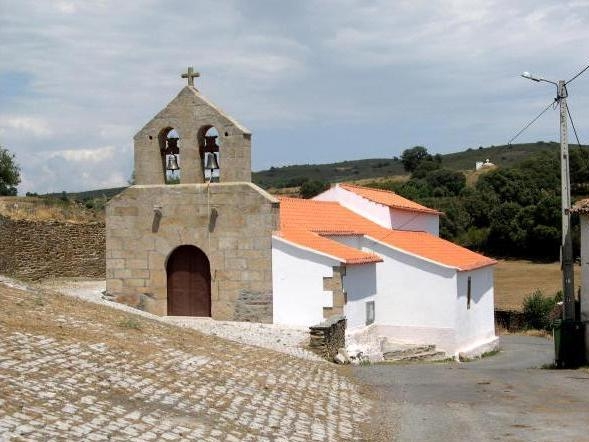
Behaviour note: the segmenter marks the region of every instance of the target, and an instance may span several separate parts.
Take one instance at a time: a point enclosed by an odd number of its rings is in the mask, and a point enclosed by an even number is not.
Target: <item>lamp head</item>
[[[521,77],[537,82],[539,82],[543,79],[542,78],[538,78],[533,76],[533,75],[526,71],[521,74]]]

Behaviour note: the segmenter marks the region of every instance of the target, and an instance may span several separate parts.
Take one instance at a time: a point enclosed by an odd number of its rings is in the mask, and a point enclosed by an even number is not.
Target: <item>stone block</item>
[[[239,238],[231,237],[221,237],[218,242],[218,246],[219,250],[224,250],[237,249],[239,241]]]
[[[109,269],[122,269],[126,268],[126,264],[124,259],[110,259],[106,260],[106,268]]]
[[[110,271],[115,274],[113,276],[114,278],[123,279],[130,278],[132,277],[131,272],[131,270],[127,268],[122,268],[124,269],[115,269]]]
[[[122,280],[118,279],[114,279],[110,278],[112,279],[107,279],[106,284],[106,290],[108,293],[115,294],[122,292],[123,288],[123,284]]]
[[[160,253],[156,251],[150,251],[148,255],[148,268],[151,270],[156,270],[164,269],[165,267],[165,256]]]
[[[147,282],[146,279],[140,278],[128,278],[123,280],[126,287],[145,287]]]
[[[149,282],[150,286],[161,287],[167,287],[167,274],[164,268],[158,269],[153,269],[149,271]]]
[[[126,267],[132,269],[142,269],[147,270],[148,268],[148,261],[145,259],[127,259],[126,263]]]
[[[249,268],[251,268],[251,260],[249,263],[246,259],[240,258],[229,258],[225,260],[225,268],[232,270],[245,270]]]
[[[121,206],[123,207],[114,207],[114,215],[127,216],[137,216],[138,214],[138,209],[139,208],[135,207]]]

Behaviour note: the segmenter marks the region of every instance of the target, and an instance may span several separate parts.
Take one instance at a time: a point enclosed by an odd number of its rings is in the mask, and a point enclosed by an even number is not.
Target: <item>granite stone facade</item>
[[[179,246],[190,245],[199,248],[207,257],[210,265],[211,315],[214,319],[266,322],[272,322],[272,265],[271,242],[272,232],[278,228],[279,202],[251,182],[250,132],[224,113],[189,85],[185,88],[135,136],[135,160],[136,184],[115,197],[108,204],[106,214],[106,265],[107,291],[119,301],[159,315],[167,315],[168,283],[166,265],[169,257]],[[218,182],[206,182],[203,167],[205,134],[212,126],[217,130],[218,154],[220,166]],[[165,184],[167,136],[173,128],[179,136],[180,184]]]

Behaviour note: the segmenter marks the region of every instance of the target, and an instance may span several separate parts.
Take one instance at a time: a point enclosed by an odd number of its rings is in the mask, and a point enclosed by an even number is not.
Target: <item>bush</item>
[[[540,290],[537,290],[531,294],[525,297],[523,303],[523,310],[525,325],[527,329],[550,330],[552,326],[550,315],[556,303],[556,297],[545,297]]]
[[[322,181],[314,180],[310,180],[312,181],[307,181],[302,184],[300,188],[300,193],[299,191],[301,197],[306,199],[310,199],[326,190],[330,187],[329,183],[326,183]]]

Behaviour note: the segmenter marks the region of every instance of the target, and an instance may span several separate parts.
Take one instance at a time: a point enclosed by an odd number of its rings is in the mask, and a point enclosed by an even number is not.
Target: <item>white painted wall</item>
[[[391,208],[390,211],[390,222],[391,228],[399,230],[420,231],[426,231],[435,236],[439,236],[439,215],[433,214],[414,212],[395,209]]]
[[[337,185],[313,198],[314,200],[323,201],[334,201],[338,202],[343,206],[360,215],[386,228],[391,228],[391,219],[388,206],[375,203],[352,192],[345,190]]]
[[[456,351],[464,351],[483,344],[495,338],[494,309],[494,292],[493,265],[468,272],[459,272],[457,282],[457,296],[455,305],[456,329]],[[471,277],[471,298],[470,309],[467,308],[467,297],[468,277]]]
[[[351,331],[355,329],[365,327],[366,323],[366,302],[371,301],[376,301],[377,289],[377,267],[382,263],[373,263],[361,265],[346,265],[346,274],[343,279],[344,290],[347,295],[347,303],[344,308],[344,313],[347,320],[347,330]]]
[[[437,236],[439,235],[439,216],[435,214],[430,214],[396,209],[390,208],[387,206],[373,202],[350,191],[343,189],[337,185],[313,198],[314,200],[323,201],[333,201],[338,202],[343,206],[383,227],[401,230],[422,231],[426,231]]]
[[[377,298],[376,323],[381,325],[418,326],[423,327],[454,328],[454,312],[456,293],[456,270],[420,259],[368,239],[365,243],[367,248],[373,251],[383,258],[383,264],[377,267]]]
[[[309,326],[317,324],[323,321],[323,307],[331,307],[333,303],[332,291],[323,291],[323,277],[333,277],[332,267],[340,265],[339,261],[300,248],[286,242],[274,236],[272,242],[273,303],[273,322],[279,324],[303,326]]]
[[[346,235],[328,237],[346,245],[377,253],[384,261],[369,265],[348,266],[344,282],[344,287],[347,293],[348,303],[344,310],[348,321],[347,326],[348,339],[354,342],[365,340],[378,342],[377,336],[385,336],[397,341],[418,344],[433,344],[442,350],[454,355],[456,347],[455,315],[457,270],[423,260],[360,236]],[[366,328],[366,302],[374,300],[376,317],[374,325]]]

